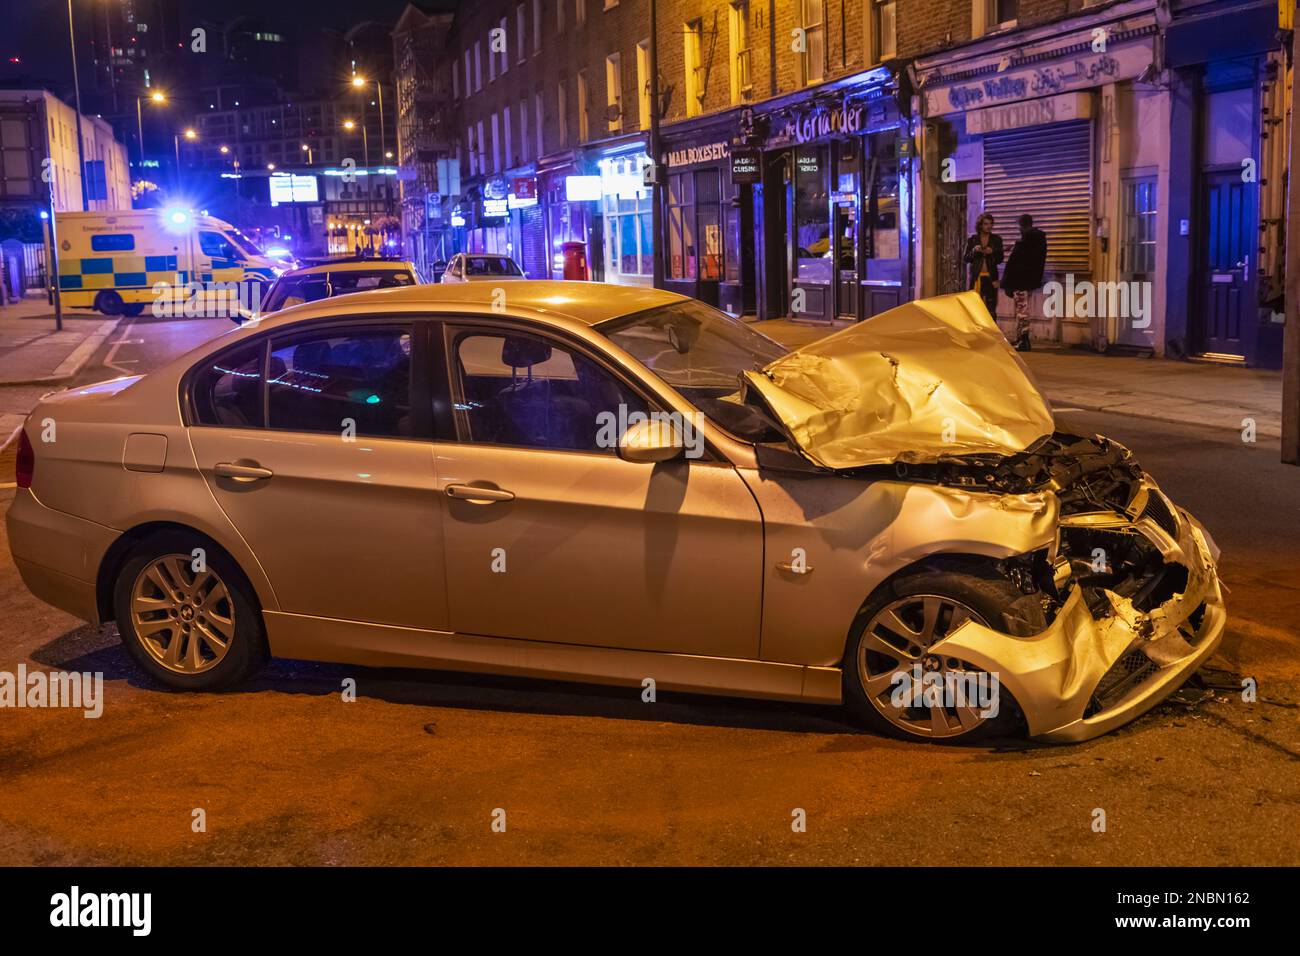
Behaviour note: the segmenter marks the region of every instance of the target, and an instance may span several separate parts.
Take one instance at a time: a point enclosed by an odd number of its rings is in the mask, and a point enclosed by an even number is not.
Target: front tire
[[[197,539],[179,532],[168,532],[145,539],[131,550],[117,574],[114,591],[115,614],[121,638],[132,658],[155,680],[179,690],[201,691],[223,689],[244,680],[266,660],[266,645],[261,614],[250,585],[233,560],[199,540],[204,552],[200,561],[194,554]]]
[[[1023,637],[1047,626],[1042,609],[1035,595],[1027,595],[991,567],[962,562],[936,563],[888,583],[872,595],[855,620],[842,666],[844,699],[851,713],[861,722],[885,734],[904,739],[949,743],[964,743],[1010,732],[1015,728],[1017,708],[1006,688],[992,683],[993,677],[971,664],[952,657],[930,653],[930,648],[968,620]],[[938,702],[924,692],[929,681],[941,692],[949,688],[997,690],[997,708],[964,697],[945,693]]]

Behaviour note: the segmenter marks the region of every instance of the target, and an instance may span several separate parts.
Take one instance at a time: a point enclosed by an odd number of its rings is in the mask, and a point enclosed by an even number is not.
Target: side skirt
[[[404,667],[461,671],[637,687],[649,676],[660,690],[830,704],[841,702],[841,671],[833,668],[519,640],[423,630],[264,611],[271,654],[277,657],[377,667]]]

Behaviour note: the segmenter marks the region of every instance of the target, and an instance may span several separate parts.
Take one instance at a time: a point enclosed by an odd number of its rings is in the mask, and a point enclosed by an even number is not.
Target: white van
[[[137,315],[161,296],[177,304],[191,297],[199,284],[256,281],[268,286],[284,270],[282,264],[266,256],[230,223],[175,208],[56,213],[56,229],[60,291],[66,307],[91,308],[108,315]],[[163,293],[157,292],[159,282],[166,284]]]

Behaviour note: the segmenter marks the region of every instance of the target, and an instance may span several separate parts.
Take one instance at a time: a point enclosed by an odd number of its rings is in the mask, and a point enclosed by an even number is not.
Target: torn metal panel
[[[920,463],[961,456],[1020,453],[1054,431],[1053,415],[1024,363],[1005,339],[974,291],[908,303],[790,353],[757,372],[744,372],[745,378],[809,459],[827,468],[840,469],[893,462]]]

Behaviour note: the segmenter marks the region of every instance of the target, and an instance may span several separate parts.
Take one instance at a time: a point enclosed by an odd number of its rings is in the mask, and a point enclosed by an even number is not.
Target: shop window
[[[829,285],[832,279],[834,266],[831,252],[830,207],[826,181],[826,147],[804,147],[794,151],[796,272],[796,280],[801,283]]]
[[[867,141],[869,154],[866,160],[865,198],[868,204],[864,233],[865,256],[868,261],[868,278],[893,278],[891,274],[879,270],[876,264],[881,261],[898,260],[901,254],[900,241],[899,163],[897,155],[898,137],[895,131],[870,135]]]
[[[602,179],[602,202],[606,233],[606,278],[612,281],[630,280],[634,282],[649,281],[653,276],[652,217],[651,192],[642,183],[642,171],[649,161],[645,153],[634,156],[606,158],[600,164]]]
[[[719,170],[709,169],[669,176],[668,228],[669,278],[690,281],[721,281],[724,277],[725,262]]]

